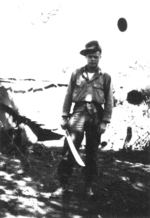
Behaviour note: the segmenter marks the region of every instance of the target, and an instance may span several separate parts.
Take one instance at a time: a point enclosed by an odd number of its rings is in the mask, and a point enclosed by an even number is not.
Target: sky
[[[149,0],[61,0],[0,0],[0,25],[1,29],[0,40],[0,56],[1,62],[0,66],[1,78],[15,78],[19,79],[26,78],[34,78],[38,80],[61,80],[64,74],[59,73],[68,68],[70,72],[74,69],[83,65],[86,63],[85,58],[79,54],[80,50],[84,49],[86,43],[91,40],[98,40],[103,50],[102,55],[101,63],[102,68],[110,73],[114,74],[126,68],[137,60],[146,63],[149,61],[150,53],[150,27],[149,22],[150,18],[149,7]],[[119,31],[117,24],[119,18],[124,17],[127,21],[127,30],[124,32]]]

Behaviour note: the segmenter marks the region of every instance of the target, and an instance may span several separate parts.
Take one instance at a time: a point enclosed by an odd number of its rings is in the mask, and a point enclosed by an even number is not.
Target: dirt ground
[[[16,217],[21,218],[131,218],[146,218],[150,217],[150,163],[149,152],[140,152],[136,151],[132,152],[114,151],[104,151],[99,148],[97,164],[98,163],[99,174],[95,178],[93,187],[95,195],[90,199],[86,199],[84,195],[84,189],[83,168],[76,164],[74,168],[74,173],[71,182],[70,191],[64,196],[58,199],[58,198],[49,199],[50,193],[54,191],[58,187],[57,166],[61,158],[61,147],[55,147],[55,146],[48,148],[41,145],[33,145],[25,151],[23,150],[18,151],[15,147],[11,146],[2,152],[0,154],[0,218],[12,218]],[[85,156],[83,148],[81,151],[81,156],[83,160]]]

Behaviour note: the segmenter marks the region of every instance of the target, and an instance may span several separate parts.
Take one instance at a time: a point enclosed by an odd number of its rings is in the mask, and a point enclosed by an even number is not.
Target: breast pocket
[[[103,104],[104,102],[104,89],[103,84],[99,84],[95,83],[96,84],[93,84],[94,99],[96,102]]]
[[[76,81],[73,92],[73,101],[76,102],[81,101],[83,97],[84,88],[84,84],[80,81]]]
[[[94,87],[95,88],[103,90],[103,84],[96,84],[96,83],[93,85]]]
[[[83,87],[83,83],[80,81],[76,81],[75,86],[75,90],[79,90]]]

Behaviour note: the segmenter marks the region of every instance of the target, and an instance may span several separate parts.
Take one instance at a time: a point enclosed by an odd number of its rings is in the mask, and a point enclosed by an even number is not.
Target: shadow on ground
[[[89,218],[121,218],[125,217],[140,218],[149,217],[150,215],[150,162],[146,161],[144,164],[139,161],[139,157],[140,153],[137,154],[137,163],[135,154],[133,162],[133,156],[127,153],[122,156],[122,152],[106,151],[99,150],[98,155],[99,174],[94,181],[94,189],[95,195],[90,199],[86,199],[84,196],[84,184],[82,168],[76,165],[74,169],[74,173],[70,189],[70,192],[63,197],[58,199],[49,199],[50,193],[54,191],[58,186],[57,169],[58,162],[61,158],[61,148],[53,147],[48,149],[35,152],[22,156],[17,152],[10,152],[0,153],[0,218],[10,217],[27,218]],[[82,157],[84,160],[84,148],[81,152]]]

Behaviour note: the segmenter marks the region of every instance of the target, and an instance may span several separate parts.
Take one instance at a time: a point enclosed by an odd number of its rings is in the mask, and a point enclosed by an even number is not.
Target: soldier
[[[94,194],[92,188],[92,184],[94,175],[97,174],[96,156],[98,148],[100,144],[101,136],[105,131],[108,123],[110,123],[112,113],[113,103],[113,93],[111,80],[111,76],[100,69],[98,65],[101,57],[102,50],[98,42],[99,41],[91,41],[85,45],[85,49],[81,50],[80,54],[86,57],[87,62],[86,66],[80,68],[74,71],[71,76],[64,101],[62,115],[62,120],[61,127],[64,129],[68,129],[73,142],[78,152],[80,147],[84,136],[84,131],[86,136],[86,141],[85,152],[86,154],[84,175],[85,179],[85,193],[87,196],[91,196]],[[68,190],[69,184],[69,180],[72,174],[74,162],[75,160],[70,150],[66,139],[65,138],[63,152],[63,157],[58,166],[58,174],[60,181],[60,187],[56,191],[51,194],[52,197],[62,196]],[[73,113],[71,114],[69,113],[73,102],[74,104]]]

